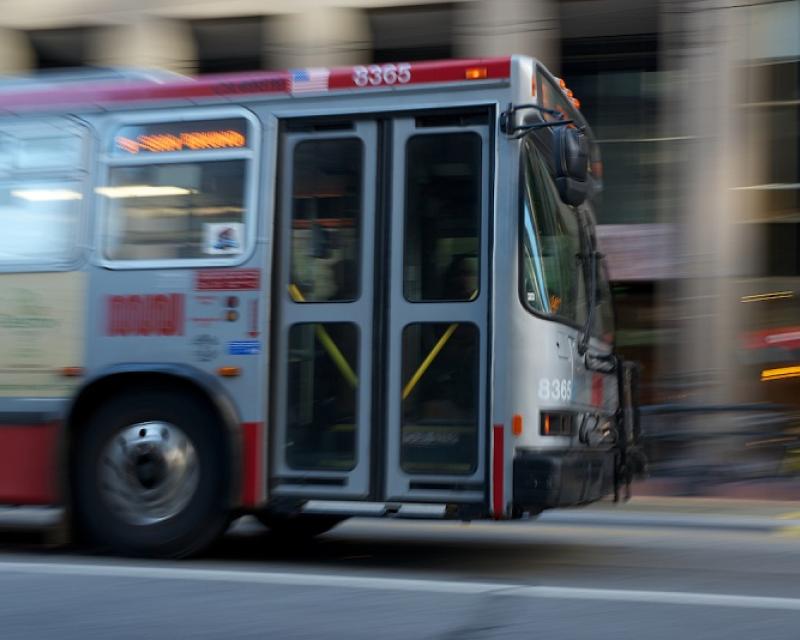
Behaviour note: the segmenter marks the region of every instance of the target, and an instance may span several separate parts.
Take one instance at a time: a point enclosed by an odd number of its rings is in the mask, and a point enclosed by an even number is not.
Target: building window
[[[264,39],[264,19],[260,15],[228,18],[196,20],[190,23],[197,50],[197,73],[217,73],[254,70],[262,67],[262,62]]]
[[[372,34],[373,48],[373,62],[379,63],[405,61],[445,59],[452,58],[454,54],[453,39],[455,4],[451,3],[431,4],[381,8],[366,10]]]

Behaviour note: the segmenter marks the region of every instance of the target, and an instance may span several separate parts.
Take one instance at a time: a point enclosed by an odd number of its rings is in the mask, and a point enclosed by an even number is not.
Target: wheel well
[[[191,379],[170,373],[146,371],[148,372],[126,372],[110,374],[91,383],[81,391],[70,410],[61,439],[62,477],[61,486],[65,487],[64,498],[65,505],[71,505],[72,498],[71,485],[71,466],[74,459],[74,448],[80,434],[92,412],[105,400],[117,394],[135,392],[139,390],[156,388],[161,391],[172,391],[192,398],[192,401],[206,404],[224,430],[228,449],[226,458],[229,466],[231,487],[231,506],[235,506],[239,493],[238,474],[234,473],[238,466],[241,449],[239,424],[232,407],[227,406],[226,402],[215,399],[210,391]]]

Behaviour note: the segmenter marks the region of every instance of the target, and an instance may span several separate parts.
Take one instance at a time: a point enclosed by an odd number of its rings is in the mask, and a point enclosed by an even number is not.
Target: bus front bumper
[[[522,451],[516,453],[513,468],[513,503],[515,511],[537,513],[545,509],[586,504],[600,499],[613,492],[615,467],[617,452],[613,450]]]

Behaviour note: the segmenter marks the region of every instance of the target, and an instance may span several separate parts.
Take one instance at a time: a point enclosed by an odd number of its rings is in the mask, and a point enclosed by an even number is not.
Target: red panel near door
[[[50,423],[35,425],[0,425],[0,503],[9,504],[52,504],[58,501],[57,473],[57,451],[58,423]]]

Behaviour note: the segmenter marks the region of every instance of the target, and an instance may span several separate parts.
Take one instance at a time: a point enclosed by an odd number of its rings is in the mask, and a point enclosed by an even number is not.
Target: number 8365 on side
[[[550,379],[543,378],[539,380],[538,389],[538,399],[543,400],[570,401],[572,397],[572,380],[554,378]]]

